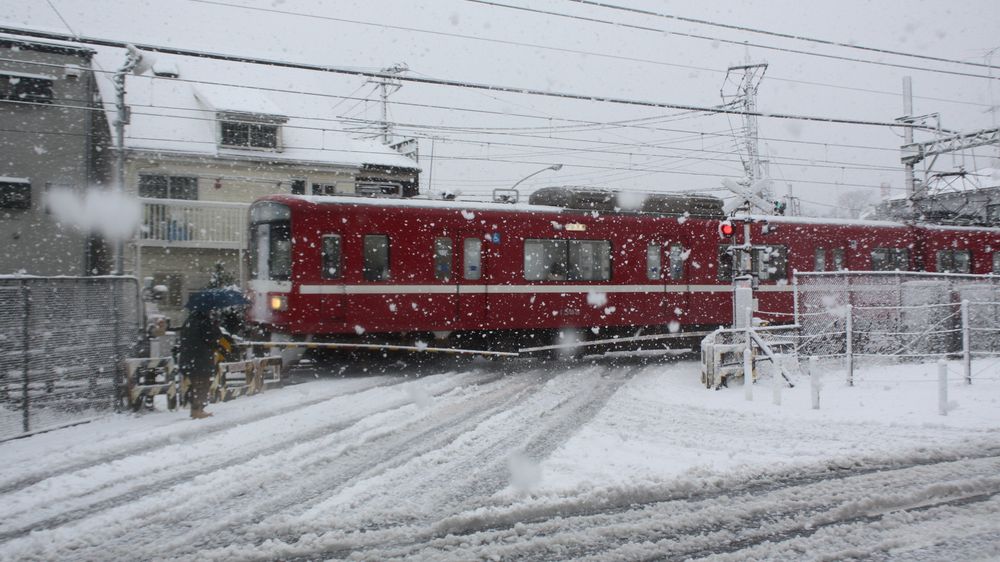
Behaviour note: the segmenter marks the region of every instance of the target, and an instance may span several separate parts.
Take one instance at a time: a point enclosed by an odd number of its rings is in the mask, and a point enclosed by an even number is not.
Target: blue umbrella
[[[208,289],[191,293],[191,294],[185,306],[188,310],[195,311],[205,311],[213,309],[219,309],[236,306],[241,306],[249,304],[249,301],[244,297],[242,293],[234,289],[226,288]]]

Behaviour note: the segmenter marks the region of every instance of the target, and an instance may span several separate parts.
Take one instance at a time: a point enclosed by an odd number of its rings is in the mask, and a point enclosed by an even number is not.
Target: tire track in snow
[[[98,488],[88,490],[81,495],[88,496],[101,491],[109,491],[104,498],[85,506],[60,512],[56,515],[18,525],[0,533],[0,541],[6,541],[25,535],[29,532],[56,528],[107,510],[139,500],[149,495],[151,490],[167,489],[233,465],[243,464],[256,457],[272,455],[298,444],[310,442],[343,430],[374,414],[399,407],[411,403],[413,398],[404,396],[374,409],[345,419],[312,427],[307,431],[289,436],[280,442],[244,451],[237,455],[227,456],[223,454],[221,460],[198,465],[194,468],[174,472],[161,466],[157,474],[144,473],[126,486],[119,481],[110,481]],[[504,373],[474,371],[456,375],[446,384],[444,389],[435,392],[434,396],[444,394],[459,386],[471,384],[488,384],[505,376]],[[319,403],[348,399],[356,395],[379,390],[379,385],[364,391],[344,395],[319,401]],[[99,469],[103,463],[96,463],[83,469]],[[109,489],[122,486],[123,491],[119,493]],[[257,422],[268,420],[270,416],[266,416]],[[414,382],[412,378],[399,382]]]
[[[615,392],[630,380],[640,368],[611,376],[600,376],[599,370],[589,377],[573,372],[562,373],[553,378],[530,399],[512,410],[487,420],[468,435],[464,442],[452,445],[464,449],[450,461],[448,450],[423,458],[418,458],[399,469],[394,478],[365,482],[365,488],[391,488],[393,498],[403,497],[420,508],[405,514],[389,505],[371,505],[381,498],[362,495],[351,500],[355,503],[363,503],[368,516],[357,519],[338,519],[338,524],[374,536],[389,536],[392,543],[398,540],[397,532],[409,537],[414,526],[427,525],[432,528],[442,515],[458,513],[482,504],[485,500],[511,483],[508,460],[513,450],[539,461],[563,444],[580,428],[600,411]],[[341,558],[350,555],[359,546],[346,544],[343,549],[326,549],[301,555],[303,559]],[[306,527],[293,534],[279,534],[275,539],[294,544],[303,533],[319,533],[327,529]],[[305,515],[304,519],[323,518],[323,509]],[[562,383],[561,393],[549,387],[554,381]],[[333,502],[325,511],[338,510],[342,505]],[[442,482],[448,482],[446,494],[440,494]],[[241,556],[252,551],[240,551]]]
[[[776,480],[765,485],[735,487],[725,491],[600,510],[583,510],[578,514],[568,514],[562,505],[553,511],[550,517],[477,531],[473,525],[462,534],[436,533],[421,543],[418,538],[409,548],[383,548],[375,537],[356,548],[369,557],[383,558],[422,557],[449,559],[495,556],[530,560],[592,558],[607,560],[683,560],[729,554],[743,560],[749,555],[743,549],[796,539],[806,539],[826,528],[881,520],[886,514],[928,511],[945,506],[958,506],[987,501],[1000,493],[1000,457],[995,453],[978,457],[931,461],[880,469],[867,468]],[[807,552],[798,552],[792,559],[806,556]]]
[[[413,381],[408,378],[396,378],[383,382],[381,377],[372,377],[372,385],[366,385],[346,391],[268,411],[259,415],[251,415],[237,419],[220,422],[208,427],[203,424],[169,435],[172,440],[180,440],[189,443],[205,439],[215,434],[229,430],[240,425],[257,422],[331,400],[360,393],[377,388],[383,388]],[[71,464],[58,469],[27,475],[0,486],[0,495],[33,485],[45,480],[137,455],[147,453],[166,446],[172,445],[173,441],[165,443],[153,437],[152,442],[146,441],[134,446],[117,450],[114,454]],[[249,399],[263,398],[258,395]]]

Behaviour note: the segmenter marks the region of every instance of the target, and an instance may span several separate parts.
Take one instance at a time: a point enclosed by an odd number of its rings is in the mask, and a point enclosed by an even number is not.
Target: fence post
[[[774,365],[775,372],[772,373],[772,401],[774,405],[779,406],[781,405],[781,365]],[[777,361],[781,361],[779,357]]]
[[[793,287],[793,321],[794,325],[800,325],[799,310],[799,301],[798,282],[798,278],[797,273],[793,275],[792,283]]]
[[[744,386],[745,399],[748,401],[753,401],[752,376],[752,352],[749,345],[744,349],[743,354]]]
[[[846,346],[846,360],[847,382],[848,386],[854,386],[854,369],[853,346],[853,305],[848,303],[845,326]]]
[[[969,301],[964,298],[961,303],[962,342],[964,376],[966,384],[971,384],[971,364],[970,333]]]
[[[811,356],[809,360],[810,382],[810,386],[812,402],[812,409],[816,410],[820,409],[820,386],[818,364],[818,358],[815,356]]]
[[[947,388],[947,362],[943,359],[938,360],[938,407],[939,415],[946,416],[948,407]]]
[[[22,384],[22,425],[24,434],[30,432],[30,395],[29,391],[30,369],[30,312],[31,290],[26,281],[21,281],[21,291],[24,304],[23,309],[23,328],[22,335],[23,339],[22,360],[23,377]]]

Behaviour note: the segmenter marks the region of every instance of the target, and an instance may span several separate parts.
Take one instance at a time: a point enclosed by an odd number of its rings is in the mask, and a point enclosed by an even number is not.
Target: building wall
[[[91,160],[91,137],[95,91],[88,51],[39,47],[0,39],[0,59],[15,59],[19,62],[0,61],[0,75],[5,71],[45,75],[53,77],[53,101],[49,103],[21,103],[0,99],[0,122],[4,125],[0,131],[0,177],[29,178],[31,186],[31,208],[26,210],[0,209],[0,273],[23,272],[36,275],[82,275],[87,273],[87,234],[49,214],[46,209],[45,194],[50,189],[65,188],[80,192],[88,189],[93,179]],[[82,68],[78,77],[69,77],[65,65],[75,65]]]

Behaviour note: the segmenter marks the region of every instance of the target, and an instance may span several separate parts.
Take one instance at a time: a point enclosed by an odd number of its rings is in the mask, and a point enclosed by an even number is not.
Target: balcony
[[[246,225],[249,203],[229,203],[205,201],[139,198],[142,208],[142,220],[136,242],[139,246],[152,247],[159,247],[233,249],[241,250],[246,248]]]

